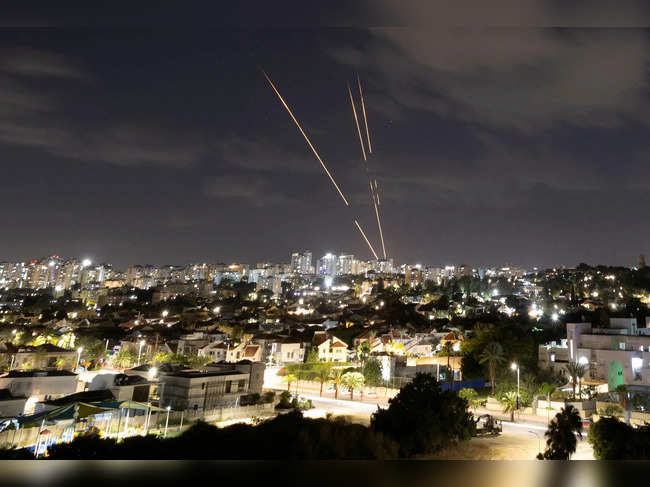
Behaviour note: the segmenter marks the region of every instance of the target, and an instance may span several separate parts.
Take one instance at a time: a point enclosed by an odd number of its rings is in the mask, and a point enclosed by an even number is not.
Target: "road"
[[[494,437],[475,438],[470,441],[452,448],[437,457],[443,459],[476,460],[531,460],[545,448],[545,441],[544,434],[547,428],[546,418],[533,419],[527,418],[522,421],[512,422],[503,419],[505,415],[489,411],[492,415],[502,419],[503,431],[501,435]],[[376,398],[373,402],[354,400],[336,399],[309,393],[299,393],[300,397],[311,400],[314,408],[305,412],[305,416],[314,418],[323,417],[330,413],[336,416],[343,416],[354,422],[369,425],[371,415],[378,407],[388,407],[387,401]],[[583,434],[583,440],[579,439],[576,452],[572,458],[576,460],[594,460],[593,449],[586,440],[586,434]],[[480,409],[476,414],[484,414]]]

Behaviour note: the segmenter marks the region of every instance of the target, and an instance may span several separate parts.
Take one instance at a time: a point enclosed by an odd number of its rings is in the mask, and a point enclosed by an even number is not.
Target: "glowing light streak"
[[[360,96],[362,110],[367,138],[368,148],[368,152],[372,154],[372,148],[370,139],[368,126],[364,99],[359,75],[357,75],[357,79],[359,92]]]
[[[354,221],[361,234],[365,240],[376,260],[378,257],[375,251],[363,230],[356,219]]]
[[[289,107],[271,80],[264,70],[261,70],[267,81],[274,91],[296,125],[310,148],[318,160],[347,207],[349,205],[348,201],[345,197],[335,180],[318,153],[305,132]]]
[[[373,204],[376,216],[380,237],[384,259],[388,258],[387,257],[385,246],[380,218],[378,210],[378,206],[375,194],[373,190],[372,182],[370,182],[371,195],[373,199]]]
[[[351,104],[354,116],[356,126],[362,151],[364,161],[367,161],[367,159],[364,145],[360,127],[357,115],[355,104],[352,95],[351,90],[349,85],[347,86],[348,90]]]

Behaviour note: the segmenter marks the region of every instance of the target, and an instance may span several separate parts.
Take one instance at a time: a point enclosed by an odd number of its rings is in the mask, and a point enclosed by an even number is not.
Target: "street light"
[[[168,429],[169,416],[171,408],[171,406],[167,406],[166,408],[167,412],[166,421],[165,425],[164,438],[166,438]]]
[[[519,365],[515,362],[511,363],[511,368],[514,372],[515,369],[517,373],[517,410],[521,409],[520,408],[520,370]]]
[[[139,345],[138,358],[138,365],[140,365],[141,354],[142,348],[145,344],[146,342],[145,340],[141,340]]]
[[[77,359],[76,363],[75,370],[79,367],[80,359],[81,354],[83,350],[83,347],[79,347],[77,350],[78,356],[77,354]]]
[[[162,310],[162,317],[165,318],[168,316],[169,312],[168,310],[164,310],[163,312]]]

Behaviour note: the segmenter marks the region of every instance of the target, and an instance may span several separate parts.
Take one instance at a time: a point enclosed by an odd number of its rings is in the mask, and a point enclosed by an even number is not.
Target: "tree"
[[[467,409],[467,403],[452,390],[442,391],[439,384],[431,374],[418,373],[410,383],[403,387],[397,395],[389,400],[389,406],[386,410],[379,408],[371,417],[371,427],[377,431],[394,439],[399,446],[401,456],[408,457],[439,452],[445,447],[460,441],[469,440],[475,431],[475,424],[471,414]]]
[[[331,379],[334,385],[335,389],[335,399],[338,399],[338,394],[340,387],[342,383],[342,377],[344,373],[343,369],[340,368],[336,368],[331,370]]]
[[[496,374],[496,367],[505,361],[503,349],[499,342],[491,342],[481,354],[479,359],[479,363],[483,364],[487,363],[489,372],[492,391],[493,396],[495,392]]]
[[[328,381],[330,378],[332,366],[328,363],[317,363],[314,367],[315,377],[320,383],[320,396],[322,396],[323,389],[324,383]]]
[[[212,362],[212,358],[208,355],[193,355],[188,357],[188,366],[195,368],[200,368],[211,362]]]
[[[514,414],[517,409],[517,393],[514,391],[510,391],[503,394],[499,400],[504,407],[503,412],[506,413],[510,413],[510,421],[514,423]]]
[[[344,385],[350,393],[352,400],[353,396],[354,390],[361,390],[364,384],[364,377],[362,373],[356,372],[348,372],[342,375],[341,380]]]
[[[604,417],[589,427],[588,436],[588,440],[594,450],[594,456],[599,460],[625,460],[639,459],[646,460],[650,459],[650,426],[647,425],[635,428],[613,417]]]
[[[369,357],[364,363],[362,368],[362,372],[366,385],[377,386],[382,383],[382,374],[381,365],[377,359],[373,357]]]
[[[114,363],[119,367],[126,368],[131,367],[137,360],[137,355],[134,353],[126,349],[120,349],[114,359]]]
[[[287,391],[290,391],[290,387],[292,383],[296,382],[297,378],[295,374],[290,373],[286,375],[285,374],[284,380],[287,384]]]
[[[319,359],[318,350],[315,348],[311,348],[311,349],[308,353],[305,359],[305,363],[308,364],[315,364],[320,362]]]
[[[551,422],[545,434],[547,447],[543,454],[538,454],[538,459],[563,460],[569,460],[572,454],[576,452],[577,442],[576,435],[582,438],[582,420],[577,410],[571,405],[567,405],[559,412]]]
[[[576,383],[581,379],[585,372],[585,366],[576,362],[570,362],[564,367],[572,380],[572,394],[574,401],[576,398]],[[581,392],[579,387],[579,393]]]
[[[356,352],[357,358],[357,359],[362,365],[366,363],[365,362],[368,358],[370,354],[371,349],[370,344],[367,340],[358,345]]]
[[[451,343],[452,342],[446,341],[448,342],[445,342],[440,351],[440,355],[448,357],[447,358],[447,374],[450,374],[450,382],[453,382],[454,375],[453,372],[450,367],[450,357],[452,356],[453,352],[453,347]],[[451,375],[450,373],[451,370]]]
[[[474,389],[470,388],[463,388],[458,392],[458,396],[466,401],[469,407],[475,411],[478,407],[480,402],[478,397],[478,393]]]
[[[92,337],[80,337],[78,341],[75,345],[83,347],[83,355],[86,360],[92,362],[93,366],[97,364],[100,359],[104,357],[106,352],[106,348],[105,341]]]
[[[621,384],[621,385],[617,386],[615,390],[616,396],[617,394],[619,404],[623,411],[625,416],[625,422],[629,424],[629,419],[628,410],[629,404],[628,391],[626,386]]]

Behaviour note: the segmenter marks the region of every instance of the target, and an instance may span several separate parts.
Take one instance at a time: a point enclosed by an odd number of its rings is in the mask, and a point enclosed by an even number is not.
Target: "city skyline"
[[[233,13],[222,29],[180,29],[171,34],[163,26],[176,19],[168,9],[132,8],[133,17],[94,10],[88,22],[84,8],[46,8],[39,16],[18,7],[7,8],[6,25],[22,27],[4,30],[0,69],[0,153],[4,169],[0,187],[0,218],[7,236],[0,243],[0,255],[9,260],[47,254],[53,248],[63,255],[96,254],[89,257],[119,264],[223,259],[251,261],[283,258],[287,248],[310,248],[317,254],[344,249],[366,259],[372,256],[353,223],[357,218],[375,249],[381,248],[346,85],[362,79],[373,152],[368,161],[380,184],[383,234],[388,255],[398,261],[487,263],[512,262],[528,267],[596,263],[631,266],[638,254],[647,253],[650,229],[642,224],[648,204],[646,144],[650,130],[646,115],[648,36],[641,29],[532,28],[526,17],[509,11],[510,26],[479,28],[471,15],[462,34],[444,25],[431,31],[419,27],[421,18],[454,19],[454,10],[416,4],[315,7],[309,29],[298,21],[306,8],[292,1],[289,13],[274,31],[265,26],[280,14],[265,8],[250,10],[242,24]],[[290,105],[355,210],[344,205],[260,71],[262,67]],[[554,11],[527,1],[531,13],[553,25]],[[340,20],[352,12],[358,21],[353,28]],[[220,18],[221,10],[213,5],[204,17]],[[620,12],[621,19],[636,19],[633,9]],[[37,35],[43,26],[56,26]]]

